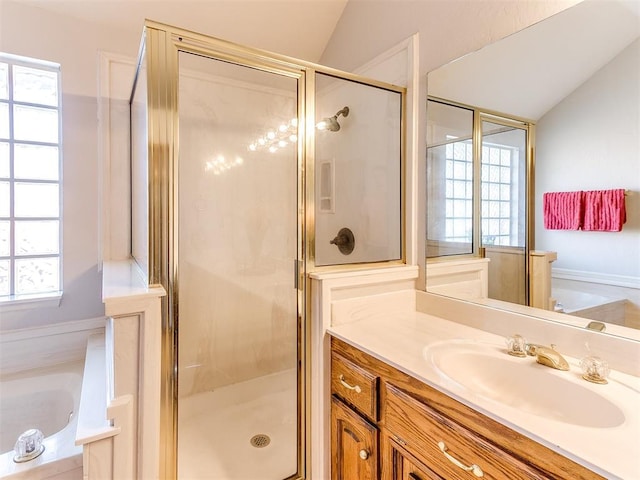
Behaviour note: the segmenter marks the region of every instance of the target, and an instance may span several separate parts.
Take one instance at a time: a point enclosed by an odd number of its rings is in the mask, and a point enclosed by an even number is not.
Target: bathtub
[[[82,479],[82,446],[75,446],[77,418],[84,363],[80,361],[7,375],[0,377],[0,479],[26,479],[33,480],[50,478],[70,480]],[[18,435],[31,428],[39,428],[45,436],[45,450],[39,457],[24,463],[15,463],[13,448]]]
[[[552,297],[556,300],[555,311],[568,314],[579,317],[621,325],[625,325],[625,309],[626,299],[622,298],[609,297],[596,294],[561,288],[554,288],[552,292]]]

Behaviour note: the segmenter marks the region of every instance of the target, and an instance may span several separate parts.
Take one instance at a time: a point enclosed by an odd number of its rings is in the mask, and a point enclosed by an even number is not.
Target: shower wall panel
[[[319,167],[325,162],[333,161],[335,185],[333,196],[334,211],[323,211],[319,201],[316,205],[316,265],[327,265],[395,260],[401,259],[401,97],[399,93],[317,73],[316,122],[332,116],[345,106],[349,107],[349,116],[337,118],[341,126],[340,131],[316,130],[316,191],[321,191],[322,173]],[[355,238],[355,247],[350,255],[343,255],[336,246],[330,243],[342,227],[350,228]]]
[[[180,157],[179,162],[179,393],[182,397],[296,367],[297,329],[296,291],[293,284],[293,264],[297,251],[296,227],[297,223],[296,196],[297,176],[296,145],[289,143],[272,152],[265,148],[248,148],[260,137],[285,125],[291,126],[291,120],[296,117],[296,79],[282,77],[272,84],[274,75],[181,53],[179,96]]]

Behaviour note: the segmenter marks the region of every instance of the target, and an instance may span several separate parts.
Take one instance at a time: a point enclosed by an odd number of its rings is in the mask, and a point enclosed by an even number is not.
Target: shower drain
[[[271,440],[269,436],[264,434],[257,434],[250,439],[250,444],[254,447],[259,448],[263,448],[269,445]]]

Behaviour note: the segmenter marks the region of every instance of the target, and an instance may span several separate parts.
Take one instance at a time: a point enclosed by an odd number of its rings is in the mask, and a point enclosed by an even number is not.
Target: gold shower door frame
[[[524,224],[525,228],[524,243],[522,249],[524,262],[522,284],[524,296],[524,305],[530,305],[530,259],[531,253],[534,249],[535,235],[535,220],[534,216],[535,208],[534,182],[535,160],[534,156],[535,134],[535,122],[512,116],[507,116],[486,110],[474,108],[474,157],[482,160],[482,152],[484,137],[482,126],[483,122],[489,122],[522,131],[525,136],[525,178],[523,186],[525,190],[525,207]],[[474,217],[481,220],[481,182],[474,182]],[[474,236],[477,240],[478,248],[483,248],[480,221],[474,223]],[[481,161],[474,162],[474,175],[481,179]]]
[[[400,154],[401,200],[401,259],[371,264],[357,264],[356,268],[404,264],[406,259],[405,182],[405,117],[406,88],[397,86],[261,50],[247,47],[163,24],[146,20],[144,28],[133,91],[141,68],[147,68],[147,97],[148,227],[147,278],[149,286],[160,285],[167,291],[162,310],[162,338],[160,448],[160,478],[177,479],[177,415],[178,393],[177,389],[178,307],[178,239],[177,180],[179,148],[178,123],[178,58],[181,51],[297,79],[298,90],[297,191],[297,259],[292,268],[297,291],[298,359],[298,433],[297,472],[291,479],[305,479],[310,469],[310,405],[311,339],[308,273],[312,271],[327,271],[328,267],[316,268],[314,250],[315,174],[315,72],[395,92],[401,94],[401,150]],[[331,268],[342,271],[355,267],[347,264]]]

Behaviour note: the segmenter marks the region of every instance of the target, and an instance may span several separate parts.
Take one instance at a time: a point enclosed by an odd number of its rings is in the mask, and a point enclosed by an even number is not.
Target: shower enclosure
[[[529,253],[532,249],[532,210],[529,199],[533,177],[533,147],[535,127],[529,122],[431,97],[427,105],[427,177],[428,181],[427,216],[427,258],[434,258],[464,255],[489,258],[488,269],[488,298],[529,305]]]
[[[306,477],[309,451],[310,320],[306,274],[320,267],[378,262],[394,264],[403,262],[402,137],[404,89],[151,22],[146,23],[131,101],[132,254],[152,284],[161,284],[168,292],[163,314],[162,471],[163,478],[280,480]],[[336,225],[350,229],[355,241],[346,255]],[[316,261],[317,244],[331,253]],[[325,116],[331,125],[321,133]]]

